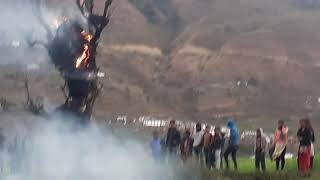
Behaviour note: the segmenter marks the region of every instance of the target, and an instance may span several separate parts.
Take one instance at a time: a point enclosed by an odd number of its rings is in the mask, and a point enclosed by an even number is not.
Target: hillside
[[[107,72],[108,78],[103,79],[104,91],[96,105],[96,116],[110,116],[124,114],[135,116],[149,114],[157,116],[175,116],[181,118],[211,120],[233,115],[242,118],[297,118],[308,114],[316,116],[320,106],[318,101],[320,86],[317,82],[317,78],[320,74],[318,48],[320,44],[319,23],[320,11],[314,6],[298,0],[237,0],[119,0],[114,3],[114,9],[110,25],[103,34],[103,39],[99,47],[98,62],[102,70]],[[50,69],[47,74],[35,75],[34,87],[44,87],[35,89],[36,94],[46,96],[50,102],[57,105],[60,101],[58,97],[60,81],[57,74],[48,63],[42,63],[41,67]],[[17,80],[10,78],[14,72],[1,72],[0,78],[4,80],[1,86],[1,95],[12,101],[17,101],[17,94],[22,94],[21,90],[11,84]],[[103,0],[96,0],[97,11],[101,11]],[[4,70],[8,68],[2,64]],[[48,82],[53,85],[49,87]]]

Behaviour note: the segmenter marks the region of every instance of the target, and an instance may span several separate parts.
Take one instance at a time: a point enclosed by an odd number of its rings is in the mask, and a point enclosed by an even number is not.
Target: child
[[[185,162],[186,162],[188,158],[192,155],[193,143],[193,138],[192,140],[190,130],[187,129],[184,134],[184,138],[183,136],[180,146],[181,156],[182,161]]]
[[[255,166],[257,171],[263,170],[261,171],[265,172],[266,168],[265,161],[265,154],[267,147],[267,141],[265,135],[264,136],[263,131],[260,127],[260,129],[257,129],[256,135],[255,148]]]
[[[153,138],[150,144],[150,145],[152,152],[153,157],[156,163],[159,163],[163,161],[163,149],[161,143],[161,139],[159,137],[159,133],[156,131],[154,131],[153,134]]]

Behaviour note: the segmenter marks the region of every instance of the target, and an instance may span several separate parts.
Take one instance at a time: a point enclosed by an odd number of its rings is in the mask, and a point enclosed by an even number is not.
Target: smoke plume
[[[66,123],[66,118],[62,121],[37,121],[32,128],[32,132],[25,132],[23,137],[14,138],[15,148],[10,153],[14,152],[6,163],[9,166],[13,168],[5,180],[33,180],[37,179],[48,180],[114,180],[139,180],[198,179],[197,171],[194,169],[186,175],[186,171],[181,168],[180,163],[174,164],[156,164],[151,156],[148,144],[144,144],[132,138],[130,134],[120,137],[111,133],[110,131],[103,127],[91,126],[92,127],[77,129],[72,123]]]

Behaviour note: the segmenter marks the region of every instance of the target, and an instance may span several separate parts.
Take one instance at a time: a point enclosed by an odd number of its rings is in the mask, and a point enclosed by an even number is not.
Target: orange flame
[[[54,19],[52,24],[55,29],[59,28],[60,25],[64,22],[68,20],[68,18],[63,16],[64,17],[61,17]]]
[[[77,58],[76,63],[76,68],[80,68],[81,64],[84,62],[86,64],[88,59],[89,59],[90,54],[89,51],[89,47],[86,43],[84,46],[84,51],[83,51],[81,56]]]
[[[87,41],[84,45],[83,48],[84,49],[80,57],[77,58],[76,63],[75,65],[77,69],[81,67],[82,64],[87,65],[89,57],[90,57],[90,41],[92,40],[93,36],[88,33],[87,33],[84,31],[82,31],[81,34],[83,38]]]
[[[81,34],[84,39],[88,42],[90,42],[92,39],[93,37],[94,36],[84,31],[82,31]]]

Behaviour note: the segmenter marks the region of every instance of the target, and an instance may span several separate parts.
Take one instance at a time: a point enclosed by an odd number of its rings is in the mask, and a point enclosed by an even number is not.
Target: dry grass
[[[187,54],[194,55],[205,56],[209,56],[213,54],[213,53],[210,49],[203,47],[192,45],[187,45],[185,46],[179,50],[177,54]]]
[[[156,47],[146,46],[148,45],[136,44],[128,44],[118,45],[114,44],[114,45],[104,47],[112,51],[116,51],[126,53],[135,53],[152,56],[162,56],[162,52],[160,48]]]

